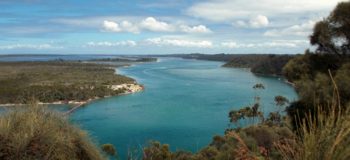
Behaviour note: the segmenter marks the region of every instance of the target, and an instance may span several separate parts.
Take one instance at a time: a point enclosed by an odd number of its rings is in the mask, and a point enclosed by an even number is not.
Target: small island
[[[87,63],[74,61],[51,61],[47,62],[0,62],[0,102],[1,106],[5,106],[23,104],[27,104],[34,100],[38,101],[42,104],[83,104],[95,99],[123,94],[138,92],[143,90],[143,86],[139,85],[134,79],[122,75],[116,74],[115,65],[105,64]]]

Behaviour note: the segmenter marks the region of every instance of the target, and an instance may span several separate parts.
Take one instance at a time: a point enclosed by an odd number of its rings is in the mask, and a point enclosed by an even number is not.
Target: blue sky
[[[0,0],[0,54],[27,53],[72,54],[159,54],[182,53],[192,53],[196,52],[209,54],[218,53],[287,53],[291,54],[302,53],[305,49],[310,48],[308,40],[313,25],[327,15],[340,0],[295,0],[291,1],[275,0],[175,0],[171,1],[159,0],[136,1],[130,0],[126,1],[120,0]]]

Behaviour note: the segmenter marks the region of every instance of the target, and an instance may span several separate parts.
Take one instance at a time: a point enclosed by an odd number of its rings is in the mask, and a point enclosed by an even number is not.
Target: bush
[[[60,115],[51,111],[49,111],[42,107],[28,107],[8,111],[0,116],[0,159],[4,160],[39,159],[56,159],[79,160],[83,159],[86,160],[99,160],[104,158],[100,152],[91,141],[86,132],[72,125]]]

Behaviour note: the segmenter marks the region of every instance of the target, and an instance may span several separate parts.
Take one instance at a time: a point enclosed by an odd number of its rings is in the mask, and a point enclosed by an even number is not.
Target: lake
[[[143,147],[150,140],[155,140],[169,144],[173,151],[182,149],[196,152],[209,143],[214,135],[222,135],[228,126],[229,122],[228,114],[230,110],[239,108],[253,104],[253,99],[257,92],[253,90],[252,86],[257,83],[263,83],[266,89],[257,94],[261,95],[262,109],[266,116],[269,112],[279,110],[274,104],[274,96],[279,95],[285,96],[290,100],[297,100],[297,95],[292,87],[279,78],[271,77],[256,76],[246,69],[222,68],[222,62],[191,60],[176,58],[160,58],[159,62],[149,63],[143,63],[124,68],[118,68],[117,72],[135,79],[141,84],[145,85],[145,91],[133,94],[114,97],[98,100],[78,110],[71,115],[71,120],[89,132],[100,144],[111,143],[115,145],[119,154],[123,160],[126,157],[128,150],[139,149]],[[243,120],[242,125],[246,124]]]

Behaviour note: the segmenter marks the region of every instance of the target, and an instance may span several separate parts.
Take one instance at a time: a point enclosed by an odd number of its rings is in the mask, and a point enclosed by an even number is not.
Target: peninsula
[[[5,106],[22,104],[26,104],[34,100],[38,101],[42,104],[81,104],[95,99],[123,94],[138,92],[142,90],[143,86],[139,85],[134,79],[121,75],[117,74],[115,69],[118,65],[88,63],[73,61],[51,61],[47,62],[0,62],[0,102],[1,106]]]

